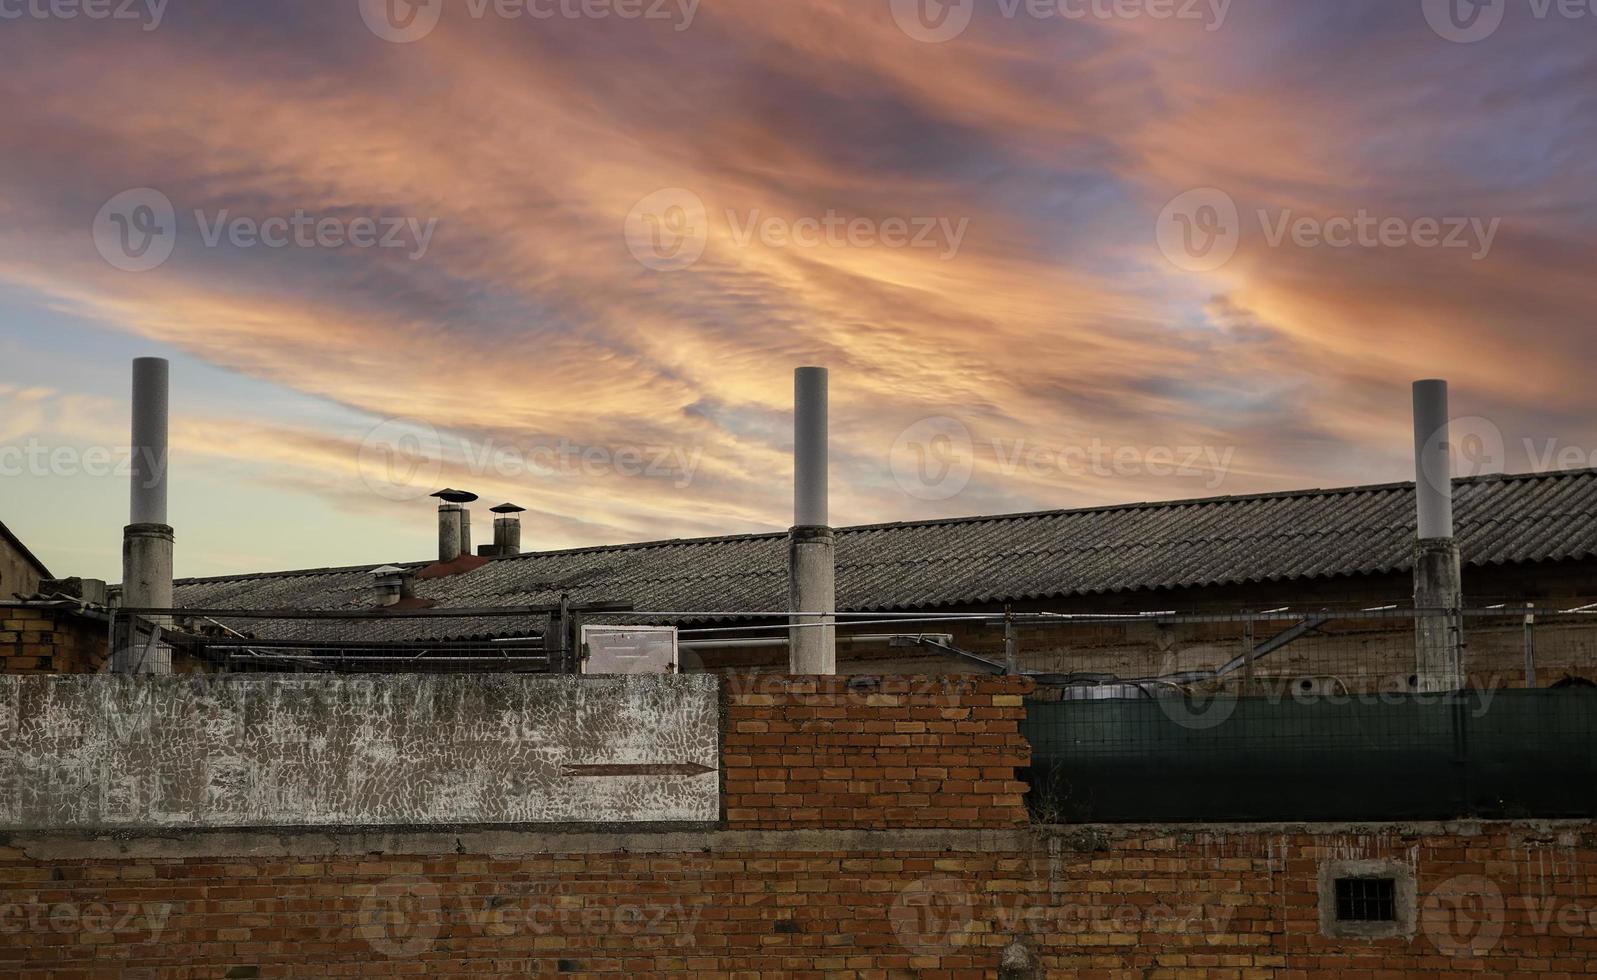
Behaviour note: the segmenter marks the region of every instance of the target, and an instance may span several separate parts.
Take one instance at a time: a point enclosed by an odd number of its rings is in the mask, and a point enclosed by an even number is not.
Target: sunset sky
[[[442,7],[354,0],[129,0],[126,18],[52,17],[47,3],[5,0],[0,16],[0,517],[59,574],[117,578],[128,481],[104,460],[126,450],[130,359],[148,353],[173,360],[172,508],[180,576],[424,559],[436,548],[429,491],[448,484],[479,492],[478,541],[502,499],[528,507],[522,539],[529,550],[786,528],[791,521],[791,371],[808,363],[832,369],[833,521],[839,525],[1412,479],[1409,381],[1446,376],[1476,472],[1588,465],[1597,446],[1597,15],[1571,19],[1535,0],[1500,0],[1473,22],[1425,0],[1170,0],[1160,3],[892,0],[447,0]]]

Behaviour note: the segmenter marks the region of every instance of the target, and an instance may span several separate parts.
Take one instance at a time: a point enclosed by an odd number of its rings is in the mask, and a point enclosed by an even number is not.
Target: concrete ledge
[[[1011,830],[890,830],[712,831],[572,833],[507,830],[399,833],[253,832],[201,831],[157,835],[119,836],[79,834],[13,834],[0,836],[0,855],[7,848],[39,861],[259,857],[362,857],[472,854],[493,857],[595,854],[645,854],[823,852],[1013,853],[1028,850],[1037,840],[1029,829]]]
[[[1531,834],[1552,836],[1561,833],[1597,833],[1597,819],[1523,819],[1508,821],[1460,820],[1446,821],[1294,822],[1220,823],[1058,824],[1040,825],[1034,828],[1035,833],[1046,836],[1071,837],[1090,832],[1110,838],[1142,838],[1150,836],[1175,836],[1201,834],[1307,834],[1311,835],[1374,834],[1475,837],[1506,831],[1520,831]]]
[[[1064,825],[1011,829],[797,830],[793,831],[655,830],[557,832],[543,829],[472,829],[401,832],[371,830],[334,833],[314,829],[283,831],[175,831],[158,834],[18,833],[0,836],[0,856],[7,849],[39,861],[259,857],[271,858],[417,856],[469,854],[503,858],[590,854],[797,853],[1024,853],[1041,849],[1086,852],[1107,851],[1119,839],[1311,836],[1479,837],[1504,832],[1559,845],[1597,847],[1597,820],[1561,821],[1098,825]]]

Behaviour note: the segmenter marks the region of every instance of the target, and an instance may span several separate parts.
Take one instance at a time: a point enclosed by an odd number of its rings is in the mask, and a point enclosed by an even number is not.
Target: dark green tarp
[[[1597,817],[1597,690],[1506,690],[1455,695],[1365,696],[1305,699],[1134,700],[1031,703],[1022,730],[1033,746],[1029,801],[1038,820],[1066,822],[1117,822]]]

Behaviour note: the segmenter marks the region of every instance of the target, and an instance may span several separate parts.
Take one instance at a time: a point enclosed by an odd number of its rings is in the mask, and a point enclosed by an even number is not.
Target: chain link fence
[[[1544,611],[1522,606],[1452,612],[1401,610],[1222,616],[1159,616],[1081,618],[1050,625],[1051,649],[1059,666],[1030,705],[1024,731],[1033,748],[1031,804],[1037,819],[1048,822],[1451,819],[1597,817],[1597,620],[1585,611]],[[1452,670],[1437,673],[1435,661],[1422,664],[1415,637],[1439,629],[1456,655]]]

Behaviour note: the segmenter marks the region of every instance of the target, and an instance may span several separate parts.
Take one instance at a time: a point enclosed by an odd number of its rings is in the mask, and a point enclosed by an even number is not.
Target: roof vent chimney
[[[414,597],[414,573],[410,570],[390,565],[374,569],[372,573],[376,580],[377,596],[377,606],[384,607],[396,605],[402,600]]]
[[[494,544],[480,549],[480,553],[490,557],[509,557],[521,554],[521,524],[519,515],[527,510],[523,507],[507,502],[492,508],[491,511],[497,515],[494,521]]]
[[[477,495],[469,492],[447,488],[431,495],[440,500],[438,511],[439,523],[439,561],[445,563],[453,561],[464,554],[470,554],[470,517],[465,505],[479,499]]]

